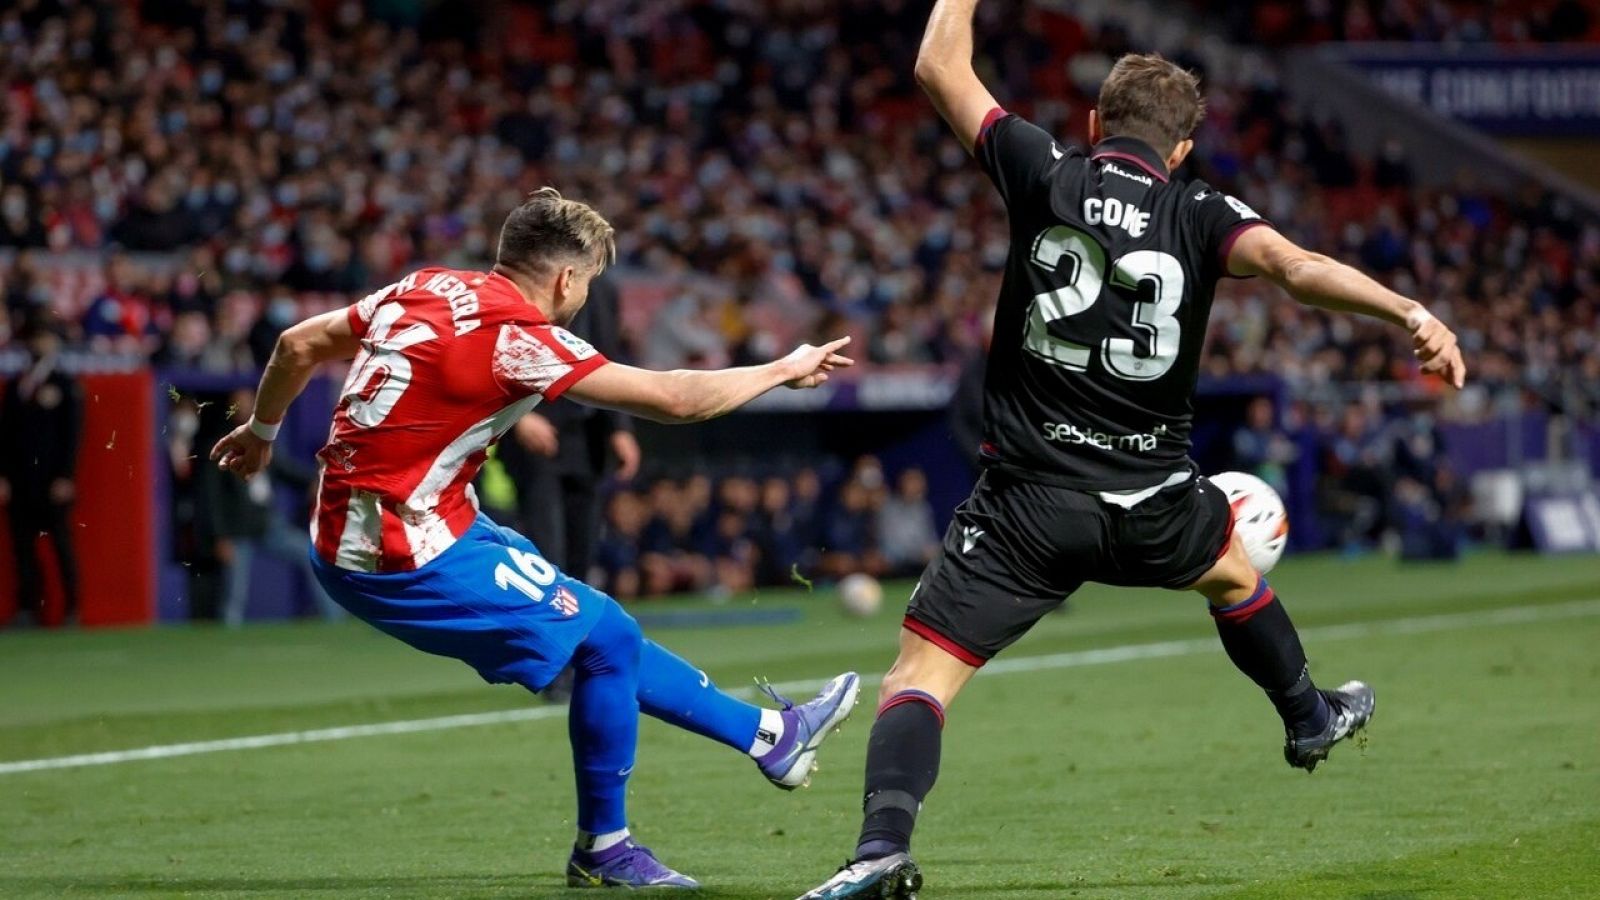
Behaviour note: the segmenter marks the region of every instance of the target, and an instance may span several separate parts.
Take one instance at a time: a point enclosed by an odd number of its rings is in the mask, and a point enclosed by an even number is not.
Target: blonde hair
[[[616,253],[615,231],[608,221],[592,208],[581,202],[567,199],[554,187],[545,186],[529,194],[523,202],[509,213],[501,229],[496,265],[529,274],[540,274],[547,266],[576,263],[592,265],[597,273],[614,261]]]

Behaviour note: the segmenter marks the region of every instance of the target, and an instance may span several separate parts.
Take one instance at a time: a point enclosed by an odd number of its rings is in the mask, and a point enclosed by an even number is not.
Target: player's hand
[[[514,426],[514,436],[521,446],[533,452],[548,458],[556,457],[559,449],[559,434],[554,425],[542,415],[530,412],[521,417]]]
[[[637,474],[640,468],[642,453],[639,442],[633,433],[628,431],[614,431],[610,437],[610,446],[618,461],[617,477],[623,481],[631,481]]]
[[[1455,333],[1443,323],[1425,310],[1420,310],[1411,316],[1407,323],[1411,333],[1415,355],[1420,362],[1423,371],[1440,375],[1446,382],[1459,389],[1464,386],[1466,370]]]
[[[850,343],[851,338],[847,336],[829,342],[819,347],[807,344],[801,346],[778,362],[786,374],[784,385],[792,389],[814,388],[826,382],[834,369],[852,366],[855,361],[836,352]]]
[[[0,504],[7,504],[11,496],[11,487],[8,479],[0,478]]]
[[[71,503],[75,497],[75,484],[70,478],[57,478],[52,481],[49,487],[49,496],[52,503],[59,505]]]
[[[232,472],[242,478],[247,479],[265,468],[270,461],[273,443],[264,440],[254,434],[247,423],[239,426],[216,443],[209,456],[220,470]]]

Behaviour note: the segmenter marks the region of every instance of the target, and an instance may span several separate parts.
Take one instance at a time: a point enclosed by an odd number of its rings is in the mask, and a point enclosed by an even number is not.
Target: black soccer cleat
[[[1367,725],[1375,709],[1375,697],[1372,688],[1363,682],[1352,680],[1334,690],[1322,692],[1330,707],[1331,714],[1328,723],[1321,732],[1311,735],[1298,735],[1292,728],[1287,731],[1284,751],[1287,764],[1311,772],[1325,759],[1334,745],[1358,732]]]
[[[864,900],[916,900],[923,881],[919,868],[907,853],[901,852],[877,859],[853,861],[840,868],[836,874],[823,884],[801,896],[798,900],[844,900],[849,897]]]

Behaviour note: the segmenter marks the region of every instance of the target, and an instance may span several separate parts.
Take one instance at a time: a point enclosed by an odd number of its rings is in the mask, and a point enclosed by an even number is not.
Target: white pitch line
[[[81,767],[376,736],[418,733],[564,717],[565,706],[545,706],[499,711],[357,725],[154,746],[140,748],[0,763],[0,775]],[[1600,615],[1600,598],[1580,601],[1403,618],[1382,621],[1313,627],[1301,630],[1302,637],[1312,640],[1336,640],[1374,636],[1394,636],[1489,626],[1554,621]],[[1217,647],[1215,637],[1116,646],[997,660],[984,667],[982,675],[1012,674],[1213,652]],[[796,693],[820,689],[826,680],[809,679],[773,684],[779,692]],[[867,684],[880,682],[882,674],[862,677]],[[747,695],[753,692],[746,687],[732,692]]]

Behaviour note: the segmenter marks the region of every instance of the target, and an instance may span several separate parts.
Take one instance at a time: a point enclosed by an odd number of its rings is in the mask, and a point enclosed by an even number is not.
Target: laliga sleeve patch
[[[553,326],[548,329],[549,333],[559,344],[567,349],[577,359],[583,359],[595,355],[597,351],[591,344],[562,328]]]
[[[1223,195],[1226,202],[1241,218],[1248,219],[1256,219],[1260,218],[1259,214],[1254,211],[1250,206],[1230,195]]]

